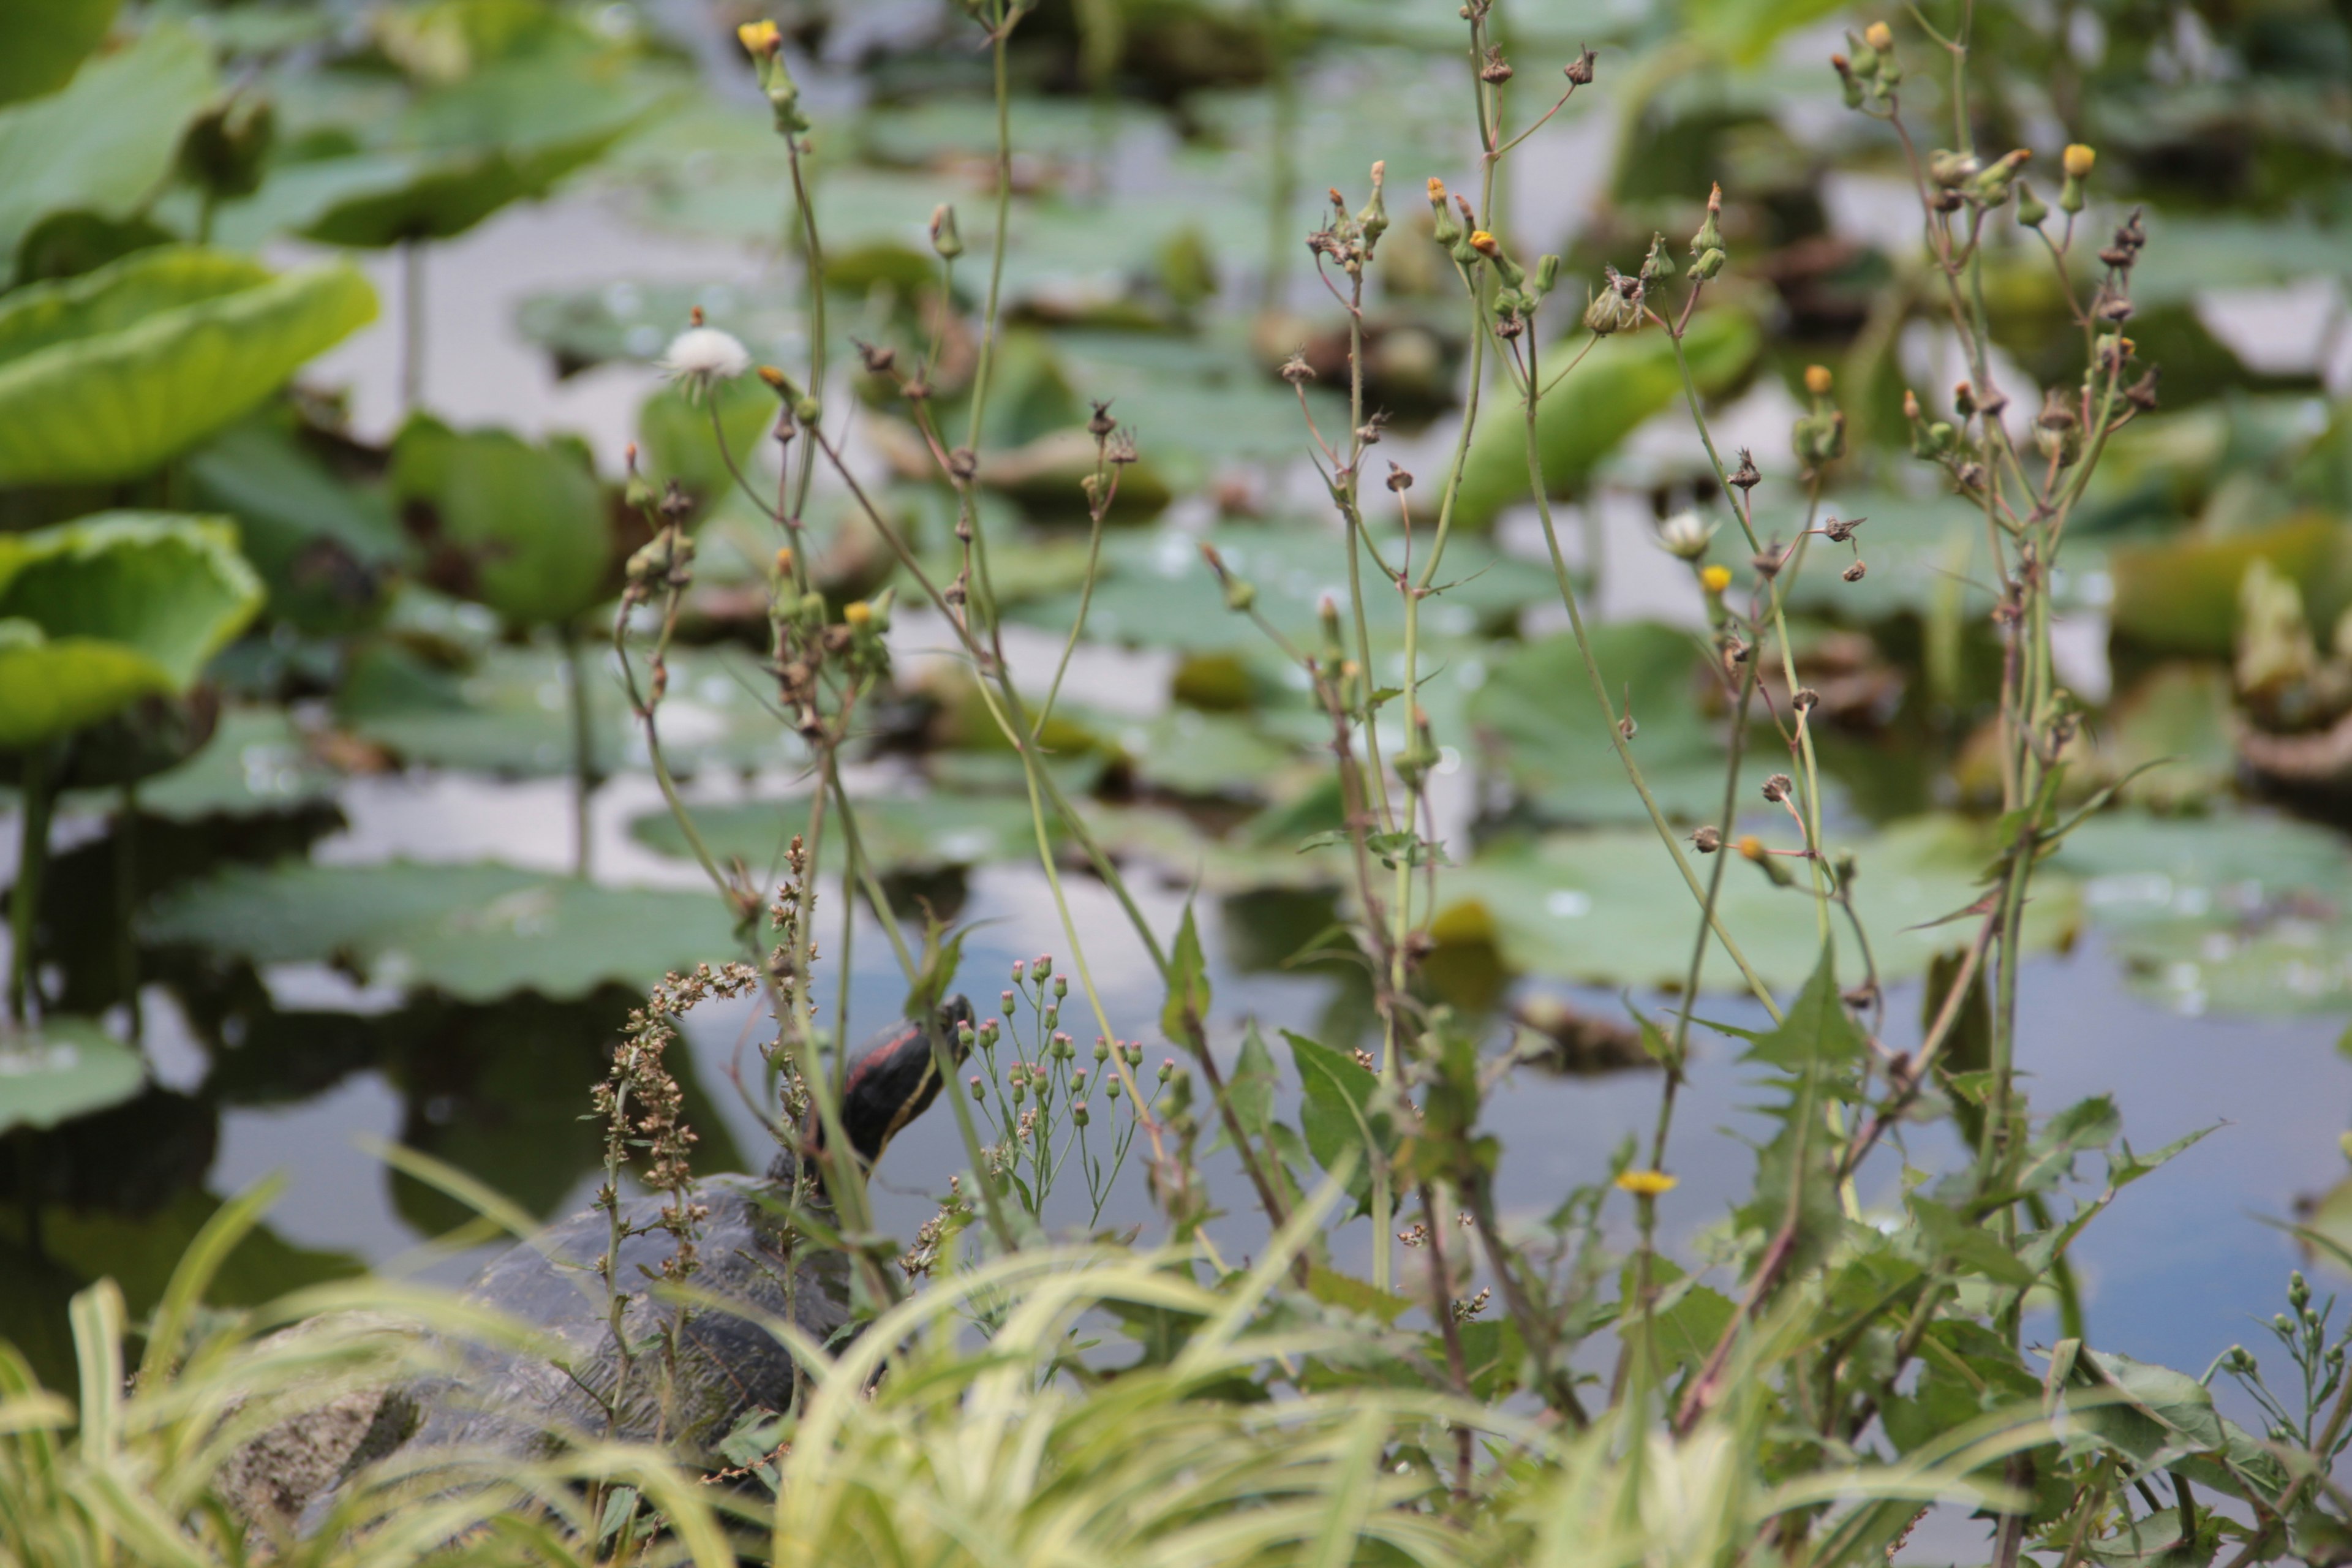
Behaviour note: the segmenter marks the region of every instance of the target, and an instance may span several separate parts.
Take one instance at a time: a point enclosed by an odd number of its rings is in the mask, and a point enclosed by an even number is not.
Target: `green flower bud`
[[[963,253],[964,246],[960,235],[953,206],[943,203],[936,206],[930,221],[929,232],[934,252],[943,259],[952,260]]]
[[[1687,270],[1686,277],[1694,281],[1710,281],[1719,275],[1727,260],[1726,254],[1721,248],[1709,248],[1702,253]]]
[[[1556,254],[1547,254],[1539,257],[1534,278],[1534,289],[1538,296],[1549,293],[1555,286],[1561,264],[1561,258]]]
[[[2017,219],[2023,226],[2038,229],[2047,219],[2049,207],[2036,196],[2029,183],[2021,180],[2017,186],[2018,198]]]

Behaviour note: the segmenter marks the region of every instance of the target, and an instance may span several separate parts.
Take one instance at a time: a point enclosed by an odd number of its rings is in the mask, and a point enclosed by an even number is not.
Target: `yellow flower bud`
[[[778,26],[773,20],[763,20],[740,25],[737,30],[739,40],[746,51],[756,58],[771,58],[781,50],[782,41]]]
[[[1730,584],[1732,574],[1728,568],[1720,564],[1710,564],[1703,569],[1700,574],[1702,585],[1710,595],[1718,595],[1725,592]]]
[[[1639,1171],[1628,1170],[1615,1177],[1615,1185],[1622,1190],[1641,1196],[1654,1197],[1673,1190],[1677,1184],[1677,1179],[1662,1171],[1653,1170]]]
[[[1874,49],[1883,54],[1892,49],[1895,41],[1891,27],[1883,21],[1871,24],[1864,31],[1865,41]]]
[[[779,577],[790,578],[793,574],[795,560],[794,552],[792,547],[784,546],[777,549],[774,555],[774,570]]]
[[[2066,146],[2063,155],[2063,169],[2068,176],[2077,179],[2086,177],[2093,170],[2096,158],[2096,150],[2088,144],[2076,143]]]
[[[854,628],[861,628],[870,624],[873,618],[873,611],[870,605],[862,600],[850,603],[845,608],[843,613],[845,622]]]
[[[1740,837],[1737,841],[1736,848],[1742,857],[1752,861],[1761,862],[1765,857],[1765,852],[1759,838],[1752,835]]]
[[[1804,384],[1808,392],[1816,397],[1826,396],[1831,391],[1832,384],[1832,374],[1827,367],[1820,364],[1809,365],[1804,374]]]
[[[1447,198],[1447,190],[1442,179],[1432,175],[1427,180],[1426,184],[1428,198],[1433,204],[1443,204]]]
[[[1469,241],[1472,247],[1483,255],[1492,258],[1497,254],[1499,247],[1498,243],[1489,232],[1482,229],[1472,232]]]

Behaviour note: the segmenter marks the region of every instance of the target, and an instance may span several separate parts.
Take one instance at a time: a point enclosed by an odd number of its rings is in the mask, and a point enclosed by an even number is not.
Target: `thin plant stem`
[[[8,1000],[10,1018],[20,1026],[28,1021],[31,1003],[37,997],[37,943],[39,906],[46,866],[49,823],[53,804],[50,778],[54,747],[37,745],[24,752],[20,766],[20,850],[11,907],[11,963]]]
[[[558,630],[565,672],[572,747],[572,876],[584,880],[592,875],[593,827],[591,804],[595,786],[593,721],[585,658],[578,628],[567,621]]]

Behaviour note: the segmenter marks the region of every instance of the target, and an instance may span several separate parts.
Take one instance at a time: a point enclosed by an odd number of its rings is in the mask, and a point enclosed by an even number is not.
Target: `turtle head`
[[[868,1043],[849,1063],[841,1089],[841,1115],[845,1131],[862,1161],[870,1168],[896,1135],[935,1100],[943,1084],[932,1049],[930,1030],[923,1021],[908,1020]],[[972,1023],[972,1009],[967,997],[957,994],[934,1010],[931,1020],[951,1059],[960,1062],[966,1053],[961,1026]],[[810,1142],[822,1145],[823,1130],[811,1111]]]

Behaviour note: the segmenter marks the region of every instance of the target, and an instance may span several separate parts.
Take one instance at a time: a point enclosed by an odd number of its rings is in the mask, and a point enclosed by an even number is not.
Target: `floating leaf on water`
[[[1487,680],[1469,698],[1468,717],[1482,743],[1497,754],[1506,775],[1532,809],[1550,820],[1574,822],[1634,822],[1647,817],[1610,740],[1611,721],[1601,710],[1572,635],[1562,634],[1525,646],[1496,659]],[[1622,710],[1629,691],[1637,729],[1631,744],[1659,807],[1676,819],[1714,820],[1723,803],[1726,724],[1706,720],[1696,707],[1704,653],[1691,633],[1652,622],[1599,624],[1590,628],[1594,656],[1608,684],[1612,704]],[[1760,777],[1774,768],[1759,754],[1749,770]]]
[[[20,1126],[42,1128],[123,1101],[138,1092],[147,1079],[144,1060],[138,1048],[114,1038],[93,1020],[58,1016],[24,1029],[0,1026],[0,1134]]]
[[[2261,528],[2231,532],[2189,531],[2156,543],[2116,547],[2112,556],[2115,594],[2112,615],[2116,634],[2152,650],[2228,658],[2238,618],[2238,590],[2247,568],[2260,558],[2302,587],[2314,625],[2327,626],[2352,599],[2352,536],[2336,518],[2305,513]]]
[[[2273,816],[2233,812],[2209,817],[2163,818],[2117,811],[2087,822],[2064,839],[2052,865],[2082,879],[2084,909],[2127,967],[2134,988],[2181,1012],[2307,1012],[2342,1009],[2352,995],[2352,852],[2340,836],[2325,828]]]
[[[585,444],[560,437],[540,446],[497,428],[458,433],[424,416],[405,425],[394,447],[390,489],[403,507],[425,509],[428,575],[492,609],[512,625],[526,626],[567,623],[604,599],[616,541],[604,495]]]
[[[409,548],[380,489],[345,481],[279,422],[257,417],[236,426],[189,457],[186,470],[199,503],[236,518],[241,549],[269,585],[271,616],[321,634],[347,633],[366,623],[382,605],[385,571],[404,558]]]
[[[1487,847],[1469,865],[1448,872],[1441,885],[1440,932],[1491,940],[1514,969],[1565,980],[1613,986],[1678,987],[1685,981],[1699,908],[1651,829],[1627,827],[1504,840]],[[1874,834],[1839,837],[1835,848],[1853,850],[1861,868],[1853,895],[1884,982],[1916,977],[1937,952],[1966,939],[1965,921],[1916,928],[1962,910],[1984,891],[1979,878],[1993,849],[1982,828],[1955,816],[1931,816],[1895,824]],[[1776,889],[1754,865],[1737,861],[1726,867],[1718,917],[1758,973],[1769,978],[1803,973],[1818,959],[1821,939],[1801,865],[1795,868],[1799,887]],[[2064,944],[2080,922],[2079,892],[2067,876],[2046,868],[2037,876],[2025,923],[2027,945],[2043,951]],[[1717,946],[1709,952],[1702,988],[1714,993],[1744,989],[1739,975]],[[1846,951],[1843,976],[1850,984],[1862,973],[1857,955]],[[1702,886],[1713,865],[1693,856]],[[1839,915],[1835,931],[1852,934]]]
[[[331,798],[344,775],[320,759],[281,709],[237,707],[221,712],[210,741],[188,761],[140,785],[136,800],[142,815],[187,823],[216,816],[251,816],[286,811],[305,804]],[[68,800],[93,812],[110,809],[116,797],[110,792]]]
[[[104,39],[121,5],[121,0],[38,0],[9,7],[9,48],[0,58],[0,103],[45,95],[67,85],[84,58]]]
[[[866,795],[855,801],[862,850],[878,872],[945,869],[1034,857],[1037,841],[1026,796],[929,794],[919,795]],[[709,848],[722,865],[738,858],[758,874],[781,862],[791,837],[807,832],[810,801],[804,796],[693,810],[694,822]],[[631,837],[659,853],[688,860],[693,853],[674,817],[665,810],[638,817],[630,824]],[[828,809],[820,858],[827,869],[845,865],[845,839],[837,813]]]
[[[0,751],[26,749],[113,716],[142,696],[185,694],[211,657],[258,610],[263,587],[235,548],[233,530],[226,521],[120,511],[23,534],[0,535]]]
[[[461,1000],[483,1002],[525,989],[560,999],[580,996],[612,980],[646,988],[668,972],[737,956],[732,921],[716,895],[614,888],[494,864],[427,865],[405,861],[359,867],[284,862],[268,868],[240,867],[163,896],[141,929],[147,942],[188,944],[262,965],[303,963],[347,963],[374,984],[435,990]]]
[[[84,277],[26,287],[0,302],[0,485],[102,484],[140,476],[246,416],[308,361],[374,317],[374,292],[355,268],[338,261],[274,276],[250,259],[200,248],[171,247],[139,251]]]
[[[436,669],[397,647],[383,646],[360,653],[337,700],[336,717],[346,728],[409,763],[528,776],[552,776],[569,772],[572,757],[568,668],[560,651],[542,644],[524,647],[493,647],[467,671]],[[670,684],[658,713],[666,760],[681,774],[718,766],[749,768],[797,764],[803,752],[769,705],[772,681],[746,649],[724,647],[674,651],[669,657]],[[583,650],[591,719],[592,754],[600,773],[646,763],[642,729],[630,713],[619,668],[609,647],[599,643]],[[641,650],[632,650],[641,687],[647,678]]]

